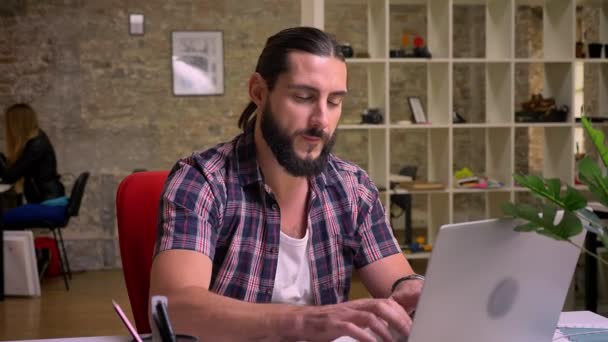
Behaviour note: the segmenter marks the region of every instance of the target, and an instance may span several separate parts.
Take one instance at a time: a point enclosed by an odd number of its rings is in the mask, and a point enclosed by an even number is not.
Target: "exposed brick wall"
[[[236,122],[247,101],[247,82],[266,38],[272,33],[300,22],[300,0],[221,1],[209,0],[185,1],[128,1],[36,0],[3,2],[0,8],[0,109],[19,100],[31,103],[38,112],[41,125],[53,141],[58,156],[59,170],[68,189],[77,174],[85,170],[92,173],[82,205],[81,216],[73,221],[65,232],[68,252],[74,269],[91,269],[116,266],[119,262],[116,236],[114,198],[119,181],[134,169],[168,169],[180,157],[229,139],[238,133]],[[170,33],[174,30],[222,30],[224,34],[225,92],[224,96],[176,97],[172,95],[170,65]],[[145,36],[128,35],[128,13],[145,13]]]
[[[114,204],[115,191],[121,179],[136,168],[169,169],[179,157],[229,139],[237,133],[236,121],[247,101],[247,80],[267,36],[283,28],[300,23],[300,0],[215,1],[211,0],[183,1],[61,0],[2,0],[0,4],[0,108],[19,100],[31,102],[39,113],[41,124],[53,141],[58,154],[60,172],[69,188],[76,175],[86,169],[92,172],[80,217],[67,229],[68,251],[75,269],[92,269],[118,265]],[[224,30],[225,92],[223,96],[199,97],[176,97],[171,94],[170,49],[170,32],[174,30],[202,30],[207,29]],[[326,0],[325,29],[336,34],[339,41],[351,43],[356,53],[367,50],[367,31],[365,7],[351,4],[346,12],[344,0]],[[484,74],[478,65],[465,64],[454,69],[454,108],[466,115],[470,122],[481,122],[485,120]],[[389,77],[391,85],[390,104],[393,121],[410,119],[407,94],[420,96],[426,108],[426,70],[420,65],[391,66]],[[454,56],[479,57],[484,56],[484,9],[478,6],[457,6],[454,11]],[[405,164],[419,165],[418,175],[426,176],[427,154],[426,137],[420,132],[407,131],[391,134],[391,171],[396,172]],[[540,56],[542,48],[542,20],[535,9],[524,7],[517,10],[516,57]],[[398,48],[403,31],[426,36],[426,8],[418,5],[391,5],[389,48]],[[486,154],[477,130],[455,130],[454,168],[466,166],[481,174],[485,171],[483,161],[477,156]],[[355,66],[349,70],[349,97],[344,107],[343,122],[359,122],[362,110],[368,106],[367,73],[364,66]],[[516,170],[535,173],[543,162],[538,160],[540,142],[539,133],[517,130]],[[367,168],[367,138],[364,133],[341,131],[335,152]],[[543,85],[539,68],[520,65],[516,71],[516,106]],[[482,217],[484,204],[482,196],[456,196],[455,207],[458,220]],[[145,13],[145,36],[128,35],[128,13]],[[426,225],[426,200],[414,199],[414,225]],[[592,18],[588,23],[591,36],[598,18]],[[587,83],[597,84],[590,69]],[[590,95],[590,107],[597,107]],[[0,145],[4,134],[0,129]]]

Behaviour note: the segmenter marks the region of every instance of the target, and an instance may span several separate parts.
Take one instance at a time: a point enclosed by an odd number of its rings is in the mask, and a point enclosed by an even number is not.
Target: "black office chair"
[[[72,277],[68,259],[65,249],[64,242],[61,229],[67,227],[71,217],[78,216],[86,184],[89,176],[89,172],[83,172],[75,180],[67,206],[49,206],[38,204],[28,204],[9,210],[3,215],[1,224],[3,230],[20,230],[36,228],[48,229],[53,233],[59,254],[60,264],[60,268],[64,279],[66,290],[69,290],[69,285],[68,278]],[[3,261],[0,255],[0,297],[4,295],[3,281]],[[0,245],[0,254],[2,249]]]

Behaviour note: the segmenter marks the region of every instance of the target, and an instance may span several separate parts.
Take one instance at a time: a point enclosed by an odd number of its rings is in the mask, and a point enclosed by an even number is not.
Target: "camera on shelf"
[[[378,108],[368,108],[363,111],[362,115],[362,119],[361,123],[364,124],[382,124],[383,122],[383,115],[382,111]]]
[[[351,45],[350,43],[345,42],[339,46],[344,57],[346,58],[350,58],[354,57],[354,50]]]

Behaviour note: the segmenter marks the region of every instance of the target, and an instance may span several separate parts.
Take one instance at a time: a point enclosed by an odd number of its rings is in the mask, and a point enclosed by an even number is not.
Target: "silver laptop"
[[[484,342],[519,341],[551,341],[567,294],[580,252],[577,248],[563,241],[558,241],[533,233],[520,233],[513,230],[522,221],[506,220],[489,220],[445,225],[441,227],[427,270],[425,287],[419,302],[409,342],[464,341]],[[572,239],[579,245],[583,243],[584,232]]]

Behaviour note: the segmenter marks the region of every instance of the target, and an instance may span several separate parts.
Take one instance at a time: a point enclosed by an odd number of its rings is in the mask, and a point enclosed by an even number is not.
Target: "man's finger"
[[[397,303],[391,299],[390,299],[380,301],[375,307],[375,314],[385,321],[392,327],[398,331],[398,332],[407,336],[409,334],[411,327],[411,320],[409,316],[405,310]]]
[[[335,327],[338,332],[339,336],[348,336],[353,338],[358,341],[365,342],[377,342],[376,338],[369,332],[354,323],[346,321],[341,321],[336,324]]]

